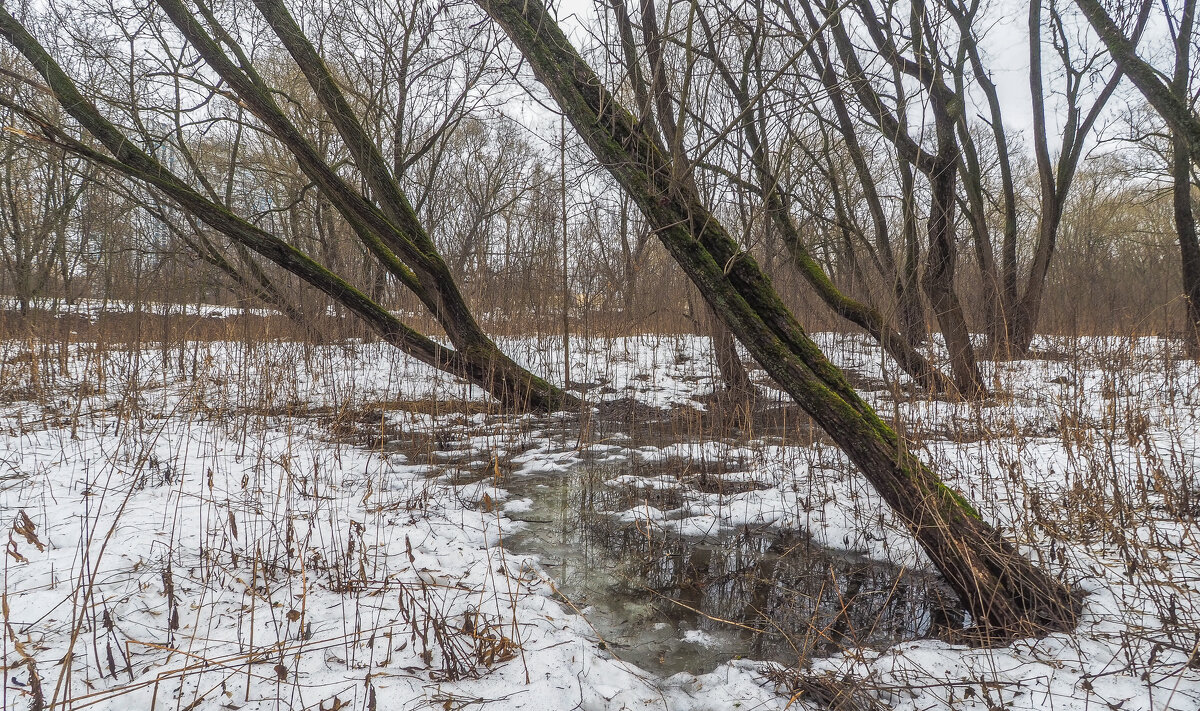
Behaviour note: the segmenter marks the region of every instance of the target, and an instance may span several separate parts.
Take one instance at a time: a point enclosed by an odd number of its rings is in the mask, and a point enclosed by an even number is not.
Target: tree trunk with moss
[[[736,347],[737,341],[720,316],[706,308],[714,360],[725,387],[724,391],[719,391],[715,394],[727,404],[737,407],[747,408],[752,406],[758,395],[757,390],[750,378]]]
[[[505,355],[479,325],[443,258],[403,191],[378,146],[371,139],[322,57],[280,0],[255,0],[256,6],[294,60],[346,146],[369,189],[370,198],[341,178],[330,164],[323,160],[288,118],[272,97],[272,89],[253,68],[251,61],[210,12],[200,5],[203,18],[191,13],[181,0],[157,0],[176,26],[213,69],[231,86],[241,100],[293,154],[301,168],[324,192],[382,266],[421,300],[443,329],[451,343],[474,370],[485,370],[502,382],[527,383],[526,392],[517,395],[522,401],[505,400],[505,404],[523,409],[552,409],[573,404],[578,400],[526,370]]]
[[[660,239],[718,315],[768,373],[839,444],[910,531],[971,612],[982,633],[999,637],[1070,629],[1076,621],[1077,604],[1069,589],[1022,557],[962,496],[947,486],[912,454],[898,437],[859,396],[804,331],[750,255],[740,249],[695,192],[671,179],[674,167],[629,111],[622,107],[575,50],[542,4],[534,0],[480,0],[479,5],[504,28],[591,150],[641,208]]]
[[[752,98],[747,79],[751,61],[743,61],[743,76],[736,76],[733,69],[714,50],[711,57],[727,88],[737,101],[742,113],[740,124],[768,214],[790,255],[795,268],[821,299],[839,316],[864,329],[898,365],[922,387],[933,392],[954,392],[956,385],[921,353],[917,346],[925,338],[924,329],[913,329],[913,321],[921,319],[921,306],[915,283],[907,284],[899,274],[893,274],[902,326],[899,330],[879,310],[839,289],[812,254],[792,216],[792,210],[784,193],[779,189],[780,181],[760,134],[758,109]],[[887,229],[882,206],[856,136],[850,128],[850,117],[830,72],[822,71],[822,80],[829,91],[850,154],[870,205],[876,231],[877,249],[890,271],[895,272],[895,265],[887,239]],[[701,14],[698,18],[711,46],[715,47],[714,32],[705,18]],[[815,47],[826,51],[819,35],[808,53],[815,63],[822,63]],[[846,253],[853,260],[853,249],[848,247]]]
[[[359,317],[384,340],[422,362],[465,379],[489,392],[506,407],[519,410],[534,409],[549,410],[579,406],[579,400],[512,361],[479,329],[452,281],[433,290],[416,290],[444,326],[456,348],[446,348],[407,325],[347,281],[294,246],[237,216],[228,208],[204,196],[138,146],[85,98],[73,81],[26,29],[0,5],[0,34],[21,52],[43,79],[59,104],[109,152],[105,153],[66,134],[59,125],[20,105],[8,105],[37,127],[43,141],[151,186],[222,235],[305,281]],[[375,255],[410,284],[418,279],[379,238],[379,233],[400,232],[378,210],[353,193],[324,165],[309,165],[307,169],[329,183],[329,188],[354,209],[346,208],[346,217]],[[441,259],[432,249],[417,256],[436,279]],[[315,160],[308,145],[296,143],[292,146],[302,162]],[[257,107],[269,114],[270,104]],[[252,83],[252,73],[241,78]],[[434,299],[445,294],[451,298]]]

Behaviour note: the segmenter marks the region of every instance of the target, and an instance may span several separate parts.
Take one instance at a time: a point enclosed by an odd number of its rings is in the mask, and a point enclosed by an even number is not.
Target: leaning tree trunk
[[[898,365],[922,387],[933,392],[949,392],[955,390],[955,384],[921,353],[917,346],[924,338],[923,328],[919,332],[912,327],[914,316],[921,308],[919,298],[899,278],[896,283],[903,328],[899,330],[880,312],[866,303],[852,298],[836,286],[808,248],[792,216],[790,207],[784,195],[779,189],[780,180],[770,164],[769,156],[757,126],[754,104],[748,90],[722,62],[717,65],[728,88],[738,101],[743,113],[741,124],[769,216],[788,250],[795,268],[821,299],[839,316],[864,329]],[[863,183],[871,186],[869,174],[864,174]],[[711,37],[711,30],[702,18],[702,24]],[[851,146],[852,151],[857,144],[856,140]],[[877,229],[883,230],[882,221]]]
[[[295,247],[235,215],[231,210],[201,195],[152,156],[143,151],[82,95],[74,82],[25,28],[0,4],[0,34],[19,50],[40,74],[58,103],[110,153],[105,153],[67,135],[60,127],[14,105],[9,105],[38,127],[43,139],[67,151],[142,182],[158,190],[213,229],[296,276],[358,316],[384,340],[422,362],[465,379],[489,392],[506,407],[517,409],[555,409],[579,406],[579,400],[518,365],[489,342],[471,343],[457,349],[446,348],[407,325],[336,274]]]
[[[815,67],[837,119],[837,124],[867,202],[875,233],[876,251],[880,254],[893,282],[892,286],[896,307],[895,319],[900,337],[909,347],[895,346],[896,352],[889,349],[886,338],[879,341],[898,362],[921,383],[932,389],[949,390],[954,384],[920,354],[919,347],[928,337],[919,287],[919,244],[916,240],[916,217],[914,211],[911,168],[900,156],[902,180],[907,179],[900,189],[903,199],[903,252],[898,260],[892,249],[887,218],[875,179],[872,174],[848,107],[840,80],[833,68],[829,48],[823,34],[815,31],[807,55]],[[912,371],[904,364],[910,353],[917,353],[921,360],[911,362]],[[799,19],[792,14],[792,21],[799,27]]]
[[[903,88],[903,75],[910,74],[919,79],[928,92],[935,120],[938,153],[930,153],[908,134],[903,107],[895,114],[888,110],[857,56],[857,51],[837,8],[830,10],[826,23],[820,23],[813,12],[805,6],[809,22],[815,32],[821,32],[826,24],[830,28],[852,86],[867,110],[902,158],[920,169],[930,180],[932,199],[928,238],[929,247],[923,283],[950,352],[952,372],[958,392],[970,398],[987,394],[979,374],[961,306],[954,290],[954,272],[956,253],[953,224],[958,155],[955,131],[956,117],[964,109],[954,93],[941,78],[939,66],[922,57],[917,60],[904,60],[867,2],[861,2],[861,7],[867,30],[892,66],[897,92]]]
[[[565,406],[576,399],[534,375],[505,355],[479,325],[448,267],[397,182],[380,151],[355,114],[332,73],[281,0],[256,0],[255,4],[304,75],[319,102],[337,130],[371,194],[371,200],[344,179],[319,154],[276,102],[272,90],[228,33],[222,34],[220,44],[181,0],[156,0],[185,38],[234,91],[242,104],[270,129],[271,135],[287,147],[305,174],[315,183],[356,233],[378,263],[417,296],[435,318],[461,357],[471,366],[472,372],[488,372],[490,378],[503,382],[529,384],[527,395],[534,401],[506,402],[512,406],[541,408],[555,401]],[[199,9],[215,32],[225,32],[203,5]]]
[[[740,249],[695,192],[670,179],[675,168],[629,111],[619,104],[572,46],[541,3],[531,0],[479,0],[479,6],[501,25],[599,160],[637,203],[670,254],[680,264],[707,301],[759,363],[837,442],[909,529],[985,632],[1000,635],[1025,634],[1068,629],[1075,624],[1078,606],[1070,591],[1024,558],[959,495],[912,455],[899,437],[850,386],[841,371],[829,362],[795,319],[751,256]]]

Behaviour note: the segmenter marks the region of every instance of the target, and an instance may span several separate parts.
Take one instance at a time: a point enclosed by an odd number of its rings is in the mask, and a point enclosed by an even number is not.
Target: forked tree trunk
[[[465,379],[489,392],[507,408],[545,410],[578,407],[580,400],[523,368],[497,349],[490,339],[462,339],[458,349],[446,348],[408,326],[330,270],[290,244],[235,215],[225,207],[205,198],[125,135],[79,92],[78,87],[28,31],[0,4],[0,33],[30,61],[62,108],[110,152],[106,154],[69,136],[59,126],[42,121],[38,115],[24,111],[24,117],[37,125],[44,138],[67,151],[152,186],[213,229],[295,275],[358,316],[384,340],[422,362]],[[474,323],[473,318],[462,304],[442,312],[443,318]]]
[[[957,259],[954,225],[955,185],[957,177],[958,150],[955,133],[956,119],[963,109],[955,94],[944,82],[939,65],[926,58],[923,41],[916,41],[928,28],[914,28],[914,49],[918,54],[916,60],[902,58],[887,27],[869,2],[859,0],[859,14],[881,54],[892,66],[896,91],[902,91],[904,74],[918,79],[928,94],[935,121],[937,152],[931,153],[909,135],[903,100],[895,113],[887,108],[858,58],[855,44],[846,28],[840,7],[828,10],[826,21],[855,92],[884,135],[896,147],[900,158],[921,170],[929,179],[932,193],[928,233],[928,250],[926,267],[922,282],[943,334],[950,357],[956,389],[967,398],[987,395],[977,366],[965,319],[954,288],[954,272]],[[809,7],[805,5],[809,23],[814,32],[821,32],[823,27]],[[920,14],[914,3],[914,17]]]
[[[299,67],[346,146],[371,193],[373,202],[347,182],[323,159],[277,104],[269,87],[228,33],[204,6],[199,6],[210,29],[179,0],[156,0],[186,39],[228,84],[246,106],[293,155],[301,169],[321,189],[379,263],[423,302],[473,373],[488,373],[489,378],[502,383],[528,383],[528,388],[503,387],[507,406],[540,409],[577,402],[573,397],[537,377],[508,358],[478,324],[449,269],[396,180],[382,154],[360,122],[329,68],[280,0],[256,0],[256,6]],[[237,63],[227,55],[233,53]]]
[[[670,179],[674,168],[629,111],[619,104],[571,45],[557,24],[537,0],[479,0],[479,6],[502,26],[601,163],[638,204],[672,257],[679,263],[713,309],[775,381],[801,405],[843,449],[909,529],[949,584],[954,588],[984,632],[1002,636],[1070,629],[1076,621],[1077,604],[1068,588],[1034,566],[988,525],[962,496],[945,485],[907,449],[906,445],[850,387],[841,371],[829,362],[793,317],[750,255],[742,252],[695,192]]]
[[[940,169],[930,174],[932,197],[928,224],[929,248],[923,281],[923,285],[941,329],[949,355],[956,386],[959,392],[969,398],[977,397],[986,392],[982,382],[962,307],[954,288],[954,278],[957,256],[954,226],[955,187],[957,171],[955,151],[943,149]]]
[[[901,325],[899,329],[878,310],[866,303],[850,297],[846,291],[838,288],[810,251],[794,220],[787,200],[778,187],[780,180],[772,167],[758,127],[755,106],[749,90],[719,58],[714,58],[728,89],[738,101],[743,113],[742,128],[768,212],[791,257],[795,268],[820,298],[839,316],[864,329],[899,366],[922,387],[933,392],[952,392],[956,385],[920,352],[918,346],[925,338],[924,328],[916,329],[915,324],[923,320],[923,309],[914,282],[907,282],[898,273],[895,284]],[[874,195],[874,185],[856,138],[848,128],[844,133],[850,151],[860,165],[859,174],[868,195]],[[885,261],[894,272],[890,248],[886,248],[886,225],[877,196],[871,202],[879,207],[872,209],[880,242],[879,251],[886,255]],[[700,22],[712,45],[714,33],[701,15]],[[826,71],[822,74],[827,86],[836,86]],[[853,250],[848,244],[847,253],[853,260]],[[815,46],[825,47],[818,37]],[[835,105],[845,111],[844,105],[835,101]],[[847,114],[841,124],[849,125]],[[810,57],[817,58],[816,54],[810,50]],[[851,266],[851,276],[857,270]]]

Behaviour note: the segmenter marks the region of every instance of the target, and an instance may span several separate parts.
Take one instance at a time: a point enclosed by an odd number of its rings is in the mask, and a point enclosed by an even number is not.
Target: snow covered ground
[[[268,309],[195,303],[191,304],[177,304],[161,302],[135,302],[112,299],[80,298],[69,304],[64,300],[39,297],[31,300],[29,306],[32,311],[48,311],[60,316],[78,316],[94,321],[103,314],[110,313],[126,314],[136,312],[159,315],[182,316],[195,316],[211,318],[225,318],[242,315],[269,316],[278,312]],[[0,296],[0,310],[17,311],[20,307],[19,299]]]
[[[610,434],[594,439],[565,416],[504,418],[490,414],[483,394],[379,345],[325,346],[196,342],[133,351],[23,342],[0,343],[0,523],[7,538],[3,578],[3,708],[138,709],[768,709],[821,707],[819,689],[796,695],[787,676],[749,658],[731,661],[706,674],[663,677],[615,658],[534,557],[512,554],[501,545],[533,503],[508,491],[522,477],[566,470],[584,461],[738,461],[728,476],[759,485],[733,494],[706,493],[670,476],[642,484],[685,490],[677,511],[642,505],[614,515],[698,538],[746,524],[803,530],[819,542],[911,567],[926,565],[913,543],[839,451],[810,435],[771,432],[760,437],[637,442]],[[1200,370],[1161,340],[1042,341],[1043,359],[985,366],[998,396],[983,403],[956,403],[910,395],[873,347],[855,337],[824,335],[827,352],[860,379],[883,416],[902,425],[921,455],[1042,565],[1088,593],[1077,633],[980,650],[925,639],[811,659],[804,678],[830,678],[864,702],[897,709],[1200,709],[1200,481],[1196,476]],[[706,339],[680,335],[574,341],[571,379],[587,384],[587,398],[697,407],[715,382]],[[559,343],[512,340],[501,346],[543,374],[562,373]],[[693,630],[681,644],[712,643]]]

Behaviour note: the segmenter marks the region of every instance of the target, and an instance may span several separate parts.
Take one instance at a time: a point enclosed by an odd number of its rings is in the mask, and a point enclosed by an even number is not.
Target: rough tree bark
[[[461,377],[487,390],[504,405],[515,409],[551,409],[578,405],[579,400],[522,368],[492,347],[447,348],[409,327],[336,274],[286,242],[238,217],[224,206],[203,196],[154,158],[143,151],[84,97],[72,79],[11,14],[0,4],[0,32],[33,66],[61,106],[109,152],[105,154],[69,136],[60,127],[22,106],[10,105],[38,128],[43,140],[153,187],[213,229],[305,281],[357,315],[383,339],[421,361]],[[382,257],[395,260],[395,255],[380,250]],[[353,200],[353,196],[342,195],[342,199]]]
[[[1036,567],[981,518],[976,510],[909,452],[905,444],[852,389],[839,369],[829,362],[791,314],[751,256],[740,250],[699,196],[670,177],[678,169],[577,53],[543,5],[535,0],[478,0],[478,4],[504,29],[598,159],[638,204],[665,246],[714,309],[767,372],[824,428],[849,456],[905,524],[970,610],[982,632],[1000,637],[1068,629],[1076,623],[1077,603],[1068,588]]]
[[[353,226],[381,264],[425,304],[463,358],[505,382],[525,382],[529,401],[539,408],[565,406],[577,399],[524,369],[503,353],[479,326],[450,271],[388,167],[387,162],[354,113],[332,73],[280,0],[256,0],[255,4],[297,64],[340,135],[370,191],[371,201],[341,178],[313,149],[276,103],[266,82],[254,70],[250,60],[204,5],[198,7],[211,30],[207,30],[181,0],[157,0],[186,39],[230,86],[247,106],[293,154],[303,171],[319,186],[345,219]],[[222,49],[222,44],[235,54],[236,64]]]
[[[1193,356],[1200,356],[1200,247],[1193,208],[1193,182],[1191,178],[1191,161],[1186,147],[1181,140],[1172,139],[1173,212],[1181,253],[1183,287],[1187,304],[1188,332],[1186,336],[1188,346]]]
[[[922,283],[942,332],[949,355],[957,389],[967,397],[977,397],[986,394],[979,371],[964,312],[954,287],[955,269],[958,257],[954,230],[958,152],[952,137],[947,141],[939,137],[938,167],[930,172],[931,204],[928,225],[929,248]],[[953,135],[953,128],[948,124],[939,128],[939,135],[944,130]]]

